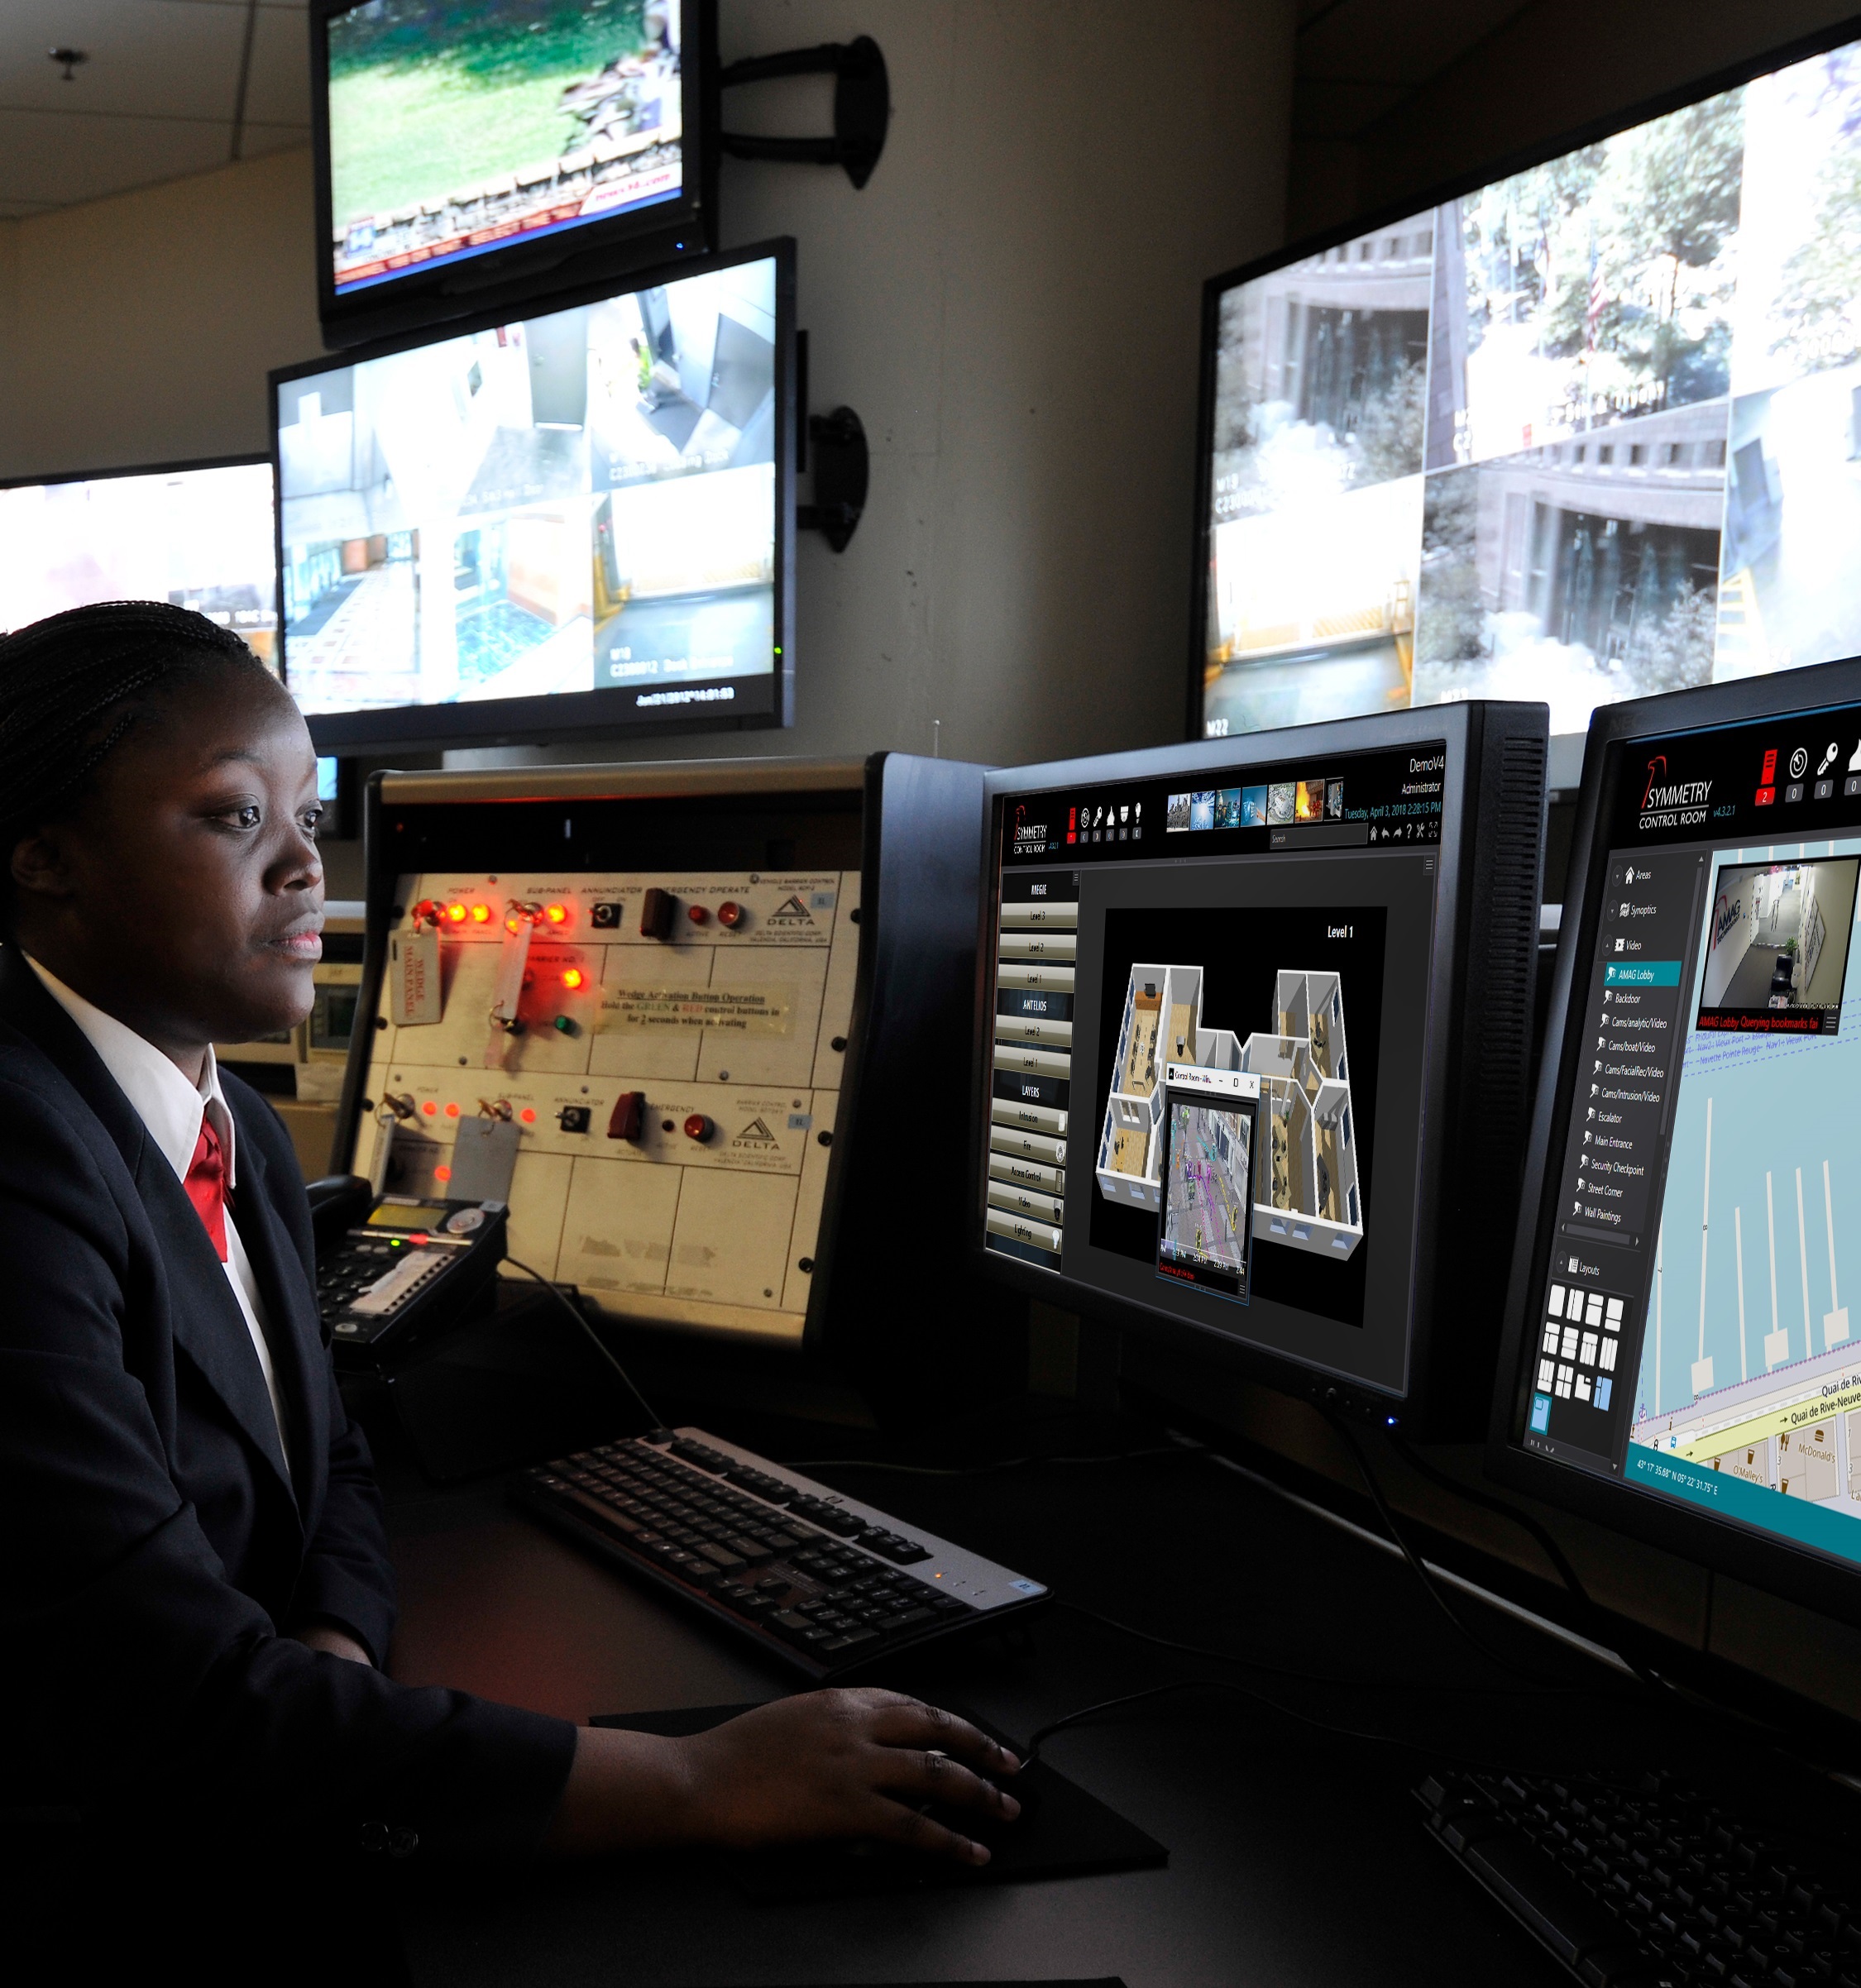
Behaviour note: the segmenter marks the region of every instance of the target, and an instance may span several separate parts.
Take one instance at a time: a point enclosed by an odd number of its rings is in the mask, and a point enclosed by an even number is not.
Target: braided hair
[[[0,638],[0,900],[11,896],[7,859],[19,841],[79,804],[109,753],[184,686],[212,676],[230,673],[275,681],[238,635],[195,612],[160,602],[121,601],[83,606],[54,614]]]

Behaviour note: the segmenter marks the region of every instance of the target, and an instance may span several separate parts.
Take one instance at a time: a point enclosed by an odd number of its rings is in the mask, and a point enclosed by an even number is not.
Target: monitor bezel
[[[494,308],[508,317],[510,303],[540,286],[581,283],[615,270],[663,265],[673,259],[696,260],[719,250],[722,237],[717,214],[719,78],[717,0],[682,0],[682,148],[687,165],[678,198],[633,213],[605,217],[542,242],[514,241],[506,248],[410,271],[389,282],[339,295],[332,265],[333,213],[328,122],[328,23],[366,0],[311,0],[308,17],[318,317],[325,340],[332,348],[421,328]]]
[[[1545,1020],[1543,1054],[1533,1101],[1485,1452],[1488,1475],[1536,1498],[1822,1613],[1861,1626],[1861,1565],[1849,1568],[1782,1537],[1761,1534],[1676,1500],[1529,1452],[1514,1432],[1523,1426],[1526,1321],[1537,1317],[1532,1297],[1547,1274],[1554,1216],[1546,1192],[1557,1137],[1576,1079],[1576,1033],[1569,1025],[1585,991],[1577,968],[1594,954],[1609,851],[1606,807],[1635,742],[1861,705],[1861,657],[1599,707],[1587,735],[1564,906]]]
[[[796,241],[780,237],[726,252],[648,270],[632,270],[566,291],[537,294],[510,308],[485,312],[272,370],[268,376],[268,414],[274,493],[276,622],[280,679],[290,688],[283,588],[284,555],[278,389],[289,381],[490,330],[521,317],[539,317],[754,261],[773,260],[776,265],[776,513],[774,628],[781,662],[770,676],[734,680],[769,685],[769,710],[716,715],[695,706],[673,709],[663,718],[641,719],[623,689],[429,705],[404,705],[305,716],[318,753],[336,754],[543,743],[588,734],[618,738],[781,729],[794,724],[794,544],[796,528]]]
[[[976,993],[973,1022],[964,1249],[974,1269],[1027,1294],[1213,1362],[1231,1372],[1342,1410],[1407,1426],[1426,1418],[1435,1341],[1433,1299],[1442,1282],[1425,1239],[1438,1233],[1443,1208],[1442,1140],[1423,1137],[1413,1219],[1420,1245],[1410,1268],[1410,1313],[1402,1393],[1200,1327],[1146,1306],[1107,1296],[1062,1271],[1045,1271],[986,1247],[987,1173],[983,1157],[993,1086],[993,1025],[1002,817],[1014,797],[1104,783],[1175,777],[1327,754],[1372,752],[1442,738],[1450,757],[1438,858],[1436,922],[1424,1042],[1423,1127],[1449,1124],[1456,1002],[1452,991],[1464,982],[1475,921],[1462,902],[1463,878],[1473,873],[1472,832],[1477,811],[1480,705],[1462,703],[1361,716],[1290,729],[990,772],[987,777],[983,888],[979,891]]]
[[[1203,736],[1208,613],[1213,528],[1210,521],[1218,327],[1221,299],[1228,291],[1399,222],[1414,218],[1454,199],[1850,41],[1861,41],[1861,12],[1833,26],[1781,44],[1777,48],[1562,132],[1554,141],[1522,147],[1476,170],[1423,186],[1412,196],[1380,204],[1347,222],[1315,232],[1205,280],[1202,294],[1190,600],[1190,624],[1184,737],[1199,742]]]
[[[54,486],[74,483],[109,482],[146,476],[159,476],[214,470],[268,466],[271,471],[271,495],[274,528],[274,633],[278,635],[279,675],[281,678],[282,647],[281,629],[275,618],[282,602],[276,566],[278,551],[276,467],[271,456],[261,452],[184,459],[97,470],[80,470],[48,475],[26,475],[0,477],[0,490]]]

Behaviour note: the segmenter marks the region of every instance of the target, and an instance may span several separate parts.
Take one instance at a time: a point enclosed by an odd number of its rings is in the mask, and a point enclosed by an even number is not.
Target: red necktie
[[[209,1118],[203,1113],[199,1136],[183,1185],[223,1264],[228,1259],[226,1226],[226,1172],[222,1145]]]

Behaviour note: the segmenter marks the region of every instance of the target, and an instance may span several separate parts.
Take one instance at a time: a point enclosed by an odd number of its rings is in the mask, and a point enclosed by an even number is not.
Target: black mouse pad
[[[960,1827],[992,1851],[992,1861],[980,1868],[961,1866],[878,1843],[834,1844],[720,1853],[734,1880],[758,1903],[777,1903],[856,1895],[980,1885],[1162,1866],[1169,1860],[1166,1848],[1045,1763],[1030,1761],[1007,1785],[1022,1805],[1021,1816],[1011,1823],[964,1817]],[[596,1716],[590,1724],[680,1737],[705,1731],[753,1707],[734,1705]],[[1018,1744],[964,1706],[952,1704],[946,1708],[1017,1753]]]

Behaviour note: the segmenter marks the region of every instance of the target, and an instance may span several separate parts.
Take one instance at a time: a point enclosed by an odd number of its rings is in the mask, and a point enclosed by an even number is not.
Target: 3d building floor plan
[[[1251,1034],[1243,1044],[1234,1033],[1202,1026],[1203,969],[1196,965],[1134,965],[1125,1001],[1097,1167],[1098,1189],[1110,1199],[1160,1207],[1160,1139],[1167,1066],[1172,1063],[1255,1073],[1261,1084],[1253,1179],[1269,1196],[1255,1202],[1255,1240],[1347,1258],[1362,1240],[1363,1231],[1339,976],[1328,972],[1281,970],[1276,977],[1275,1032]]]

